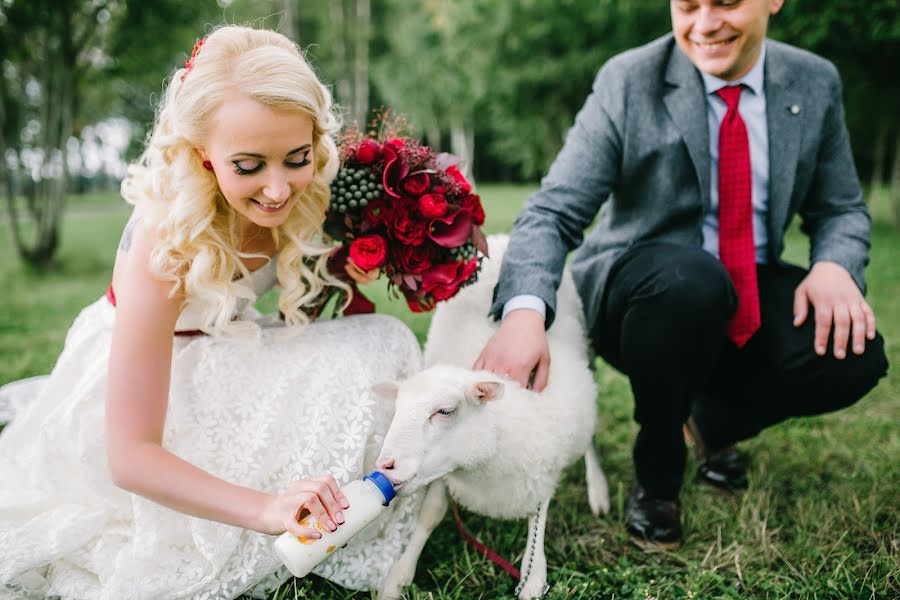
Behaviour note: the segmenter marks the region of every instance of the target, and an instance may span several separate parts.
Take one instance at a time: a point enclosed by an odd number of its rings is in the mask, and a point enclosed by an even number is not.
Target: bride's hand
[[[278,535],[286,531],[296,536],[311,539],[318,539],[322,534],[314,528],[316,522],[329,531],[333,531],[345,521],[341,509],[349,508],[349,503],[332,476],[325,476],[295,481],[290,484],[286,490],[275,496],[266,508],[262,519],[267,534]]]
[[[348,258],[345,265],[345,270],[350,277],[358,284],[362,285],[372,283],[380,276],[380,268],[376,268],[368,271],[363,270],[353,263],[351,259]]]

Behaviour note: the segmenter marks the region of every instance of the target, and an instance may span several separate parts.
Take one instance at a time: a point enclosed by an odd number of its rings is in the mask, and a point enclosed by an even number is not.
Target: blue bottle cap
[[[390,502],[395,496],[396,494],[393,486],[389,479],[382,473],[378,471],[374,471],[363,477],[363,480],[368,480],[375,484],[379,489],[385,499],[384,506],[388,506]]]

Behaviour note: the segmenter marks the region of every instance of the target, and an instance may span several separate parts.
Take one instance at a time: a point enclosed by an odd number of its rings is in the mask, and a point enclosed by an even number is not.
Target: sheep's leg
[[[596,516],[600,516],[601,513],[606,514],[610,511],[610,504],[607,480],[600,464],[598,452],[596,446],[592,440],[585,454],[586,479],[589,503],[592,513]]]
[[[404,552],[391,568],[382,583],[378,596],[379,600],[392,600],[401,598],[403,588],[411,583],[413,579],[417,562],[426,542],[435,528],[441,521],[446,513],[448,506],[448,501],[446,487],[442,481],[438,480],[429,485],[415,527],[408,544]]]
[[[525,554],[520,565],[520,570],[522,581],[517,589],[519,600],[525,600],[542,597],[546,590],[547,584],[547,566],[544,548],[544,537],[549,503],[549,499],[541,504],[536,514],[529,517],[528,537]]]

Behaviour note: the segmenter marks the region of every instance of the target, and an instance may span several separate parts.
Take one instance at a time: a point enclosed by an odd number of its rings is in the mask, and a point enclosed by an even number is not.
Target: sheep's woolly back
[[[491,258],[484,258],[477,283],[461,289],[452,299],[438,304],[431,322],[425,347],[425,365],[450,364],[467,367],[473,365],[481,350],[499,326],[499,321],[495,321],[487,316],[491,306],[493,291],[498,279],[503,256],[508,244],[508,235],[498,234],[487,237]],[[589,345],[586,337],[582,305],[568,268],[564,273],[557,295],[557,315],[553,325],[547,333],[554,364],[556,359],[555,345],[566,357],[572,351],[587,363]],[[551,363],[551,382],[554,367]]]
[[[593,378],[581,304],[570,274],[566,270],[558,292],[557,317],[548,332],[551,361],[548,387],[540,394],[522,388],[516,383],[492,374],[484,375],[504,382],[505,392],[501,399],[490,403],[485,417],[494,419],[497,439],[483,442],[497,444],[490,462],[468,471],[455,471],[446,478],[451,494],[463,505],[481,514],[503,518],[518,518],[533,513],[540,502],[552,496],[562,470],[584,455],[595,431],[597,390]],[[425,348],[425,366],[444,364],[469,369],[500,324],[487,316],[508,238],[505,234],[488,237],[491,258],[484,260],[478,282],[460,291],[454,298],[439,304],[432,319]]]

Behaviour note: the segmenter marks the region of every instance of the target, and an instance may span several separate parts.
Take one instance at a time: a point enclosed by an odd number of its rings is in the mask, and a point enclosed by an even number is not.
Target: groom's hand
[[[833,329],[833,354],[838,359],[846,358],[848,343],[854,354],[863,354],[866,340],[874,340],[876,332],[875,316],[848,272],[838,263],[823,261],[815,264],[796,290],[794,300],[794,326],[800,326],[806,321],[811,304],[814,310],[815,328],[814,349],[817,354],[824,356],[828,339]]]
[[[546,387],[548,380],[550,357],[544,324],[544,318],[537,312],[527,308],[510,311],[503,320],[499,329],[490,339],[476,361],[473,368],[477,370],[485,369],[517,381],[524,388],[530,387],[539,393]]]

